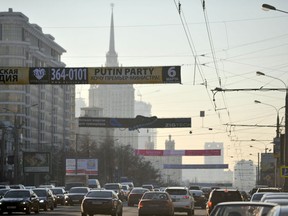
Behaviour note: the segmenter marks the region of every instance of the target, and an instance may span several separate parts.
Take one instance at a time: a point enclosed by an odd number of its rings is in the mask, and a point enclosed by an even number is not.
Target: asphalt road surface
[[[81,216],[80,207],[80,205],[76,205],[74,206],[59,206],[52,211],[50,210],[46,211],[40,211],[39,215],[59,216]],[[124,206],[123,216],[138,216],[138,212],[136,204],[134,207],[130,207]],[[202,216],[206,215],[204,210],[196,208],[195,211],[195,216]],[[175,215],[175,216],[179,216],[188,215],[185,213],[180,213],[176,212]],[[26,214],[20,213],[15,213],[12,215],[24,215]],[[34,213],[31,213],[31,215],[34,215]],[[3,214],[6,215],[7,215],[7,213]]]

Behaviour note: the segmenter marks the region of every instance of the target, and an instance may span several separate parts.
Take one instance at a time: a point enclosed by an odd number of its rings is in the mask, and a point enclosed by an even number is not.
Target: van
[[[88,187],[92,189],[94,189],[101,188],[101,187],[100,183],[98,179],[88,179]]]

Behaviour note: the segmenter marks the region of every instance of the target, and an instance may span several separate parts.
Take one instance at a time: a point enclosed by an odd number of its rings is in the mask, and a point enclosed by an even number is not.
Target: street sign
[[[281,166],[280,169],[280,176],[283,178],[288,178],[288,166]]]
[[[160,66],[158,67],[88,67],[73,68],[55,67],[5,67],[0,68],[0,84],[11,84],[15,85],[36,84],[134,84],[177,83],[181,83],[181,73],[180,75],[181,67],[179,66]]]
[[[147,117],[139,115],[135,117],[137,118],[110,118],[102,117],[104,118],[98,117],[79,117],[79,127],[94,127],[117,128],[127,128],[130,130],[136,130],[140,128],[182,128],[191,127],[191,118],[157,118],[156,116],[148,117]]]

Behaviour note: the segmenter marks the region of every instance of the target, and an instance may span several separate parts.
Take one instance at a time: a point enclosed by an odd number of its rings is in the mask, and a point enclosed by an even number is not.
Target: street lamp
[[[269,78],[275,79],[283,83],[285,87],[286,92],[285,99],[285,127],[284,144],[283,150],[284,152],[284,165],[287,166],[288,166],[288,89],[286,83],[280,79],[276,77],[271,76],[259,71],[256,72],[257,75],[271,77]],[[284,182],[283,189],[284,191],[288,191],[288,178],[284,178]]]
[[[278,12],[288,13],[287,11],[280,10],[273,6],[268,4],[263,4],[262,7],[262,9],[267,11],[271,10],[280,11]]]
[[[279,111],[286,106],[283,106],[278,109],[274,106],[270,104],[264,103],[260,101],[256,100],[254,100],[255,103],[260,104],[266,105],[272,107],[276,110],[277,115],[276,122],[276,138],[279,138],[280,136],[280,128],[279,115]]]

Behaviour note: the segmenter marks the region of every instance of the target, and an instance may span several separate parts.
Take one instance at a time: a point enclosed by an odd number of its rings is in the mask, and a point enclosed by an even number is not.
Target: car
[[[256,193],[257,192],[253,193],[253,195],[251,197],[250,201],[257,202],[255,201],[260,201],[263,196],[266,192],[260,192]]]
[[[123,201],[125,200],[125,198],[124,193],[122,189],[122,185],[119,183],[106,183],[104,186],[104,188],[110,190],[114,190],[117,194],[119,198]]]
[[[81,215],[84,216],[98,214],[103,214],[116,216],[122,216],[123,212],[123,204],[114,190],[98,189],[96,190],[90,190],[85,196],[81,203]]]
[[[101,187],[100,183],[98,179],[88,179],[88,187],[92,189],[97,188],[101,188]]]
[[[144,193],[138,204],[138,216],[151,215],[156,215],[163,216],[161,215],[169,216],[173,216],[174,214],[174,207],[173,202],[170,196],[167,192],[153,191],[149,191]]]
[[[128,185],[129,187],[130,192],[134,187],[134,183],[132,182],[121,182],[122,187],[124,185]]]
[[[32,211],[36,214],[40,213],[39,212],[39,199],[38,197],[32,190],[28,189],[10,189],[10,190],[6,192],[3,198],[1,199],[0,204],[0,215],[7,211],[10,216],[13,212],[23,212],[29,215]]]
[[[277,205],[272,203],[255,202],[247,201],[243,201],[237,202],[239,201],[235,201],[231,202],[226,202],[218,203],[213,209],[210,214],[210,216],[240,216],[261,215],[265,215],[272,209]]]
[[[14,185],[10,185],[8,186],[12,189],[25,189],[25,186],[21,184],[12,184]]]
[[[82,201],[84,197],[90,190],[90,188],[88,187],[72,187],[69,191],[67,195],[68,199],[67,198],[68,202],[68,205],[81,204]]]
[[[206,207],[207,199],[203,191],[201,190],[189,190],[192,195],[193,195],[195,202],[195,207],[201,207],[203,209],[207,208]]]
[[[143,183],[142,188],[146,188],[150,190],[151,191],[155,190],[154,189],[154,185],[152,184],[144,184]]]
[[[149,189],[140,187],[134,187],[131,191],[128,196],[127,205],[130,206],[134,206],[135,204],[139,205],[138,204],[144,193],[150,191]]]
[[[281,216],[288,215],[288,206],[286,205],[277,205],[271,209],[267,215],[268,216]]]
[[[259,188],[256,190],[256,194],[258,192],[281,192],[282,191],[281,188],[271,187],[265,187],[263,188]]]
[[[42,184],[37,187],[39,188],[53,188],[56,186],[52,184]]]
[[[260,201],[263,202],[265,202],[265,200],[274,199],[288,199],[288,193],[280,192],[281,193],[276,192],[278,193],[265,193],[262,197]]]
[[[3,188],[1,189],[0,190],[0,199],[4,196],[6,192],[10,190],[10,188],[4,188],[6,189]]]
[[[10,186],[8,185],[0,185],[0,189],[10,189]]]
[[[203,191],[206,198],[207,200],[209,197],[210,193],[212,190],[212,188],[210,187],[202,187],[201,190]]]
[[[36,188],[31,190],[37,194],[38,198],[39,196],[39,201],[40,209],[43,209],[45,211],[49,210],[47,209],[54,210],[54,204],[53,195],[52,191],[48,188]]]
[[[177,186],[179,187],[173,186],[172,187],[168,187],[164,190],[171,196],[173,202],[174,208],[174,212],[186,212],[188,216],[194,215],[195,200],[194,199],[193,195],[192,195],[187,187],[183,187]]]
[[[267,199],[263,202],[268,203],[274,203],[278,205],[288,205],[288,199],[282,198],[284,199],[276,199],[270,198],[272,199]]]
[[[207,201],[206,208],[207,215],[211,215],[210,214],[214,207],[216,205],[219,203],[233,201],[243,201],[242,195],[241,194],[239,190],[235,189],[223,189],[219,188],[221,189],[216,189],[212,190]]]
[[[68,198],[67,193],[64,189],[63,187],[54,187],[56,188],[52,188],[50,189],[56,197],[56,203],[62,205],[66,205],[68,201]]]
[[[124,196],[124,200],[126,200],[127,201],[129,193],[130,193],[129,185],[122,185],[122,188]]]
[[[190,185],[189,188],[189,190],[201,190],[201,187],[197,185]]]

